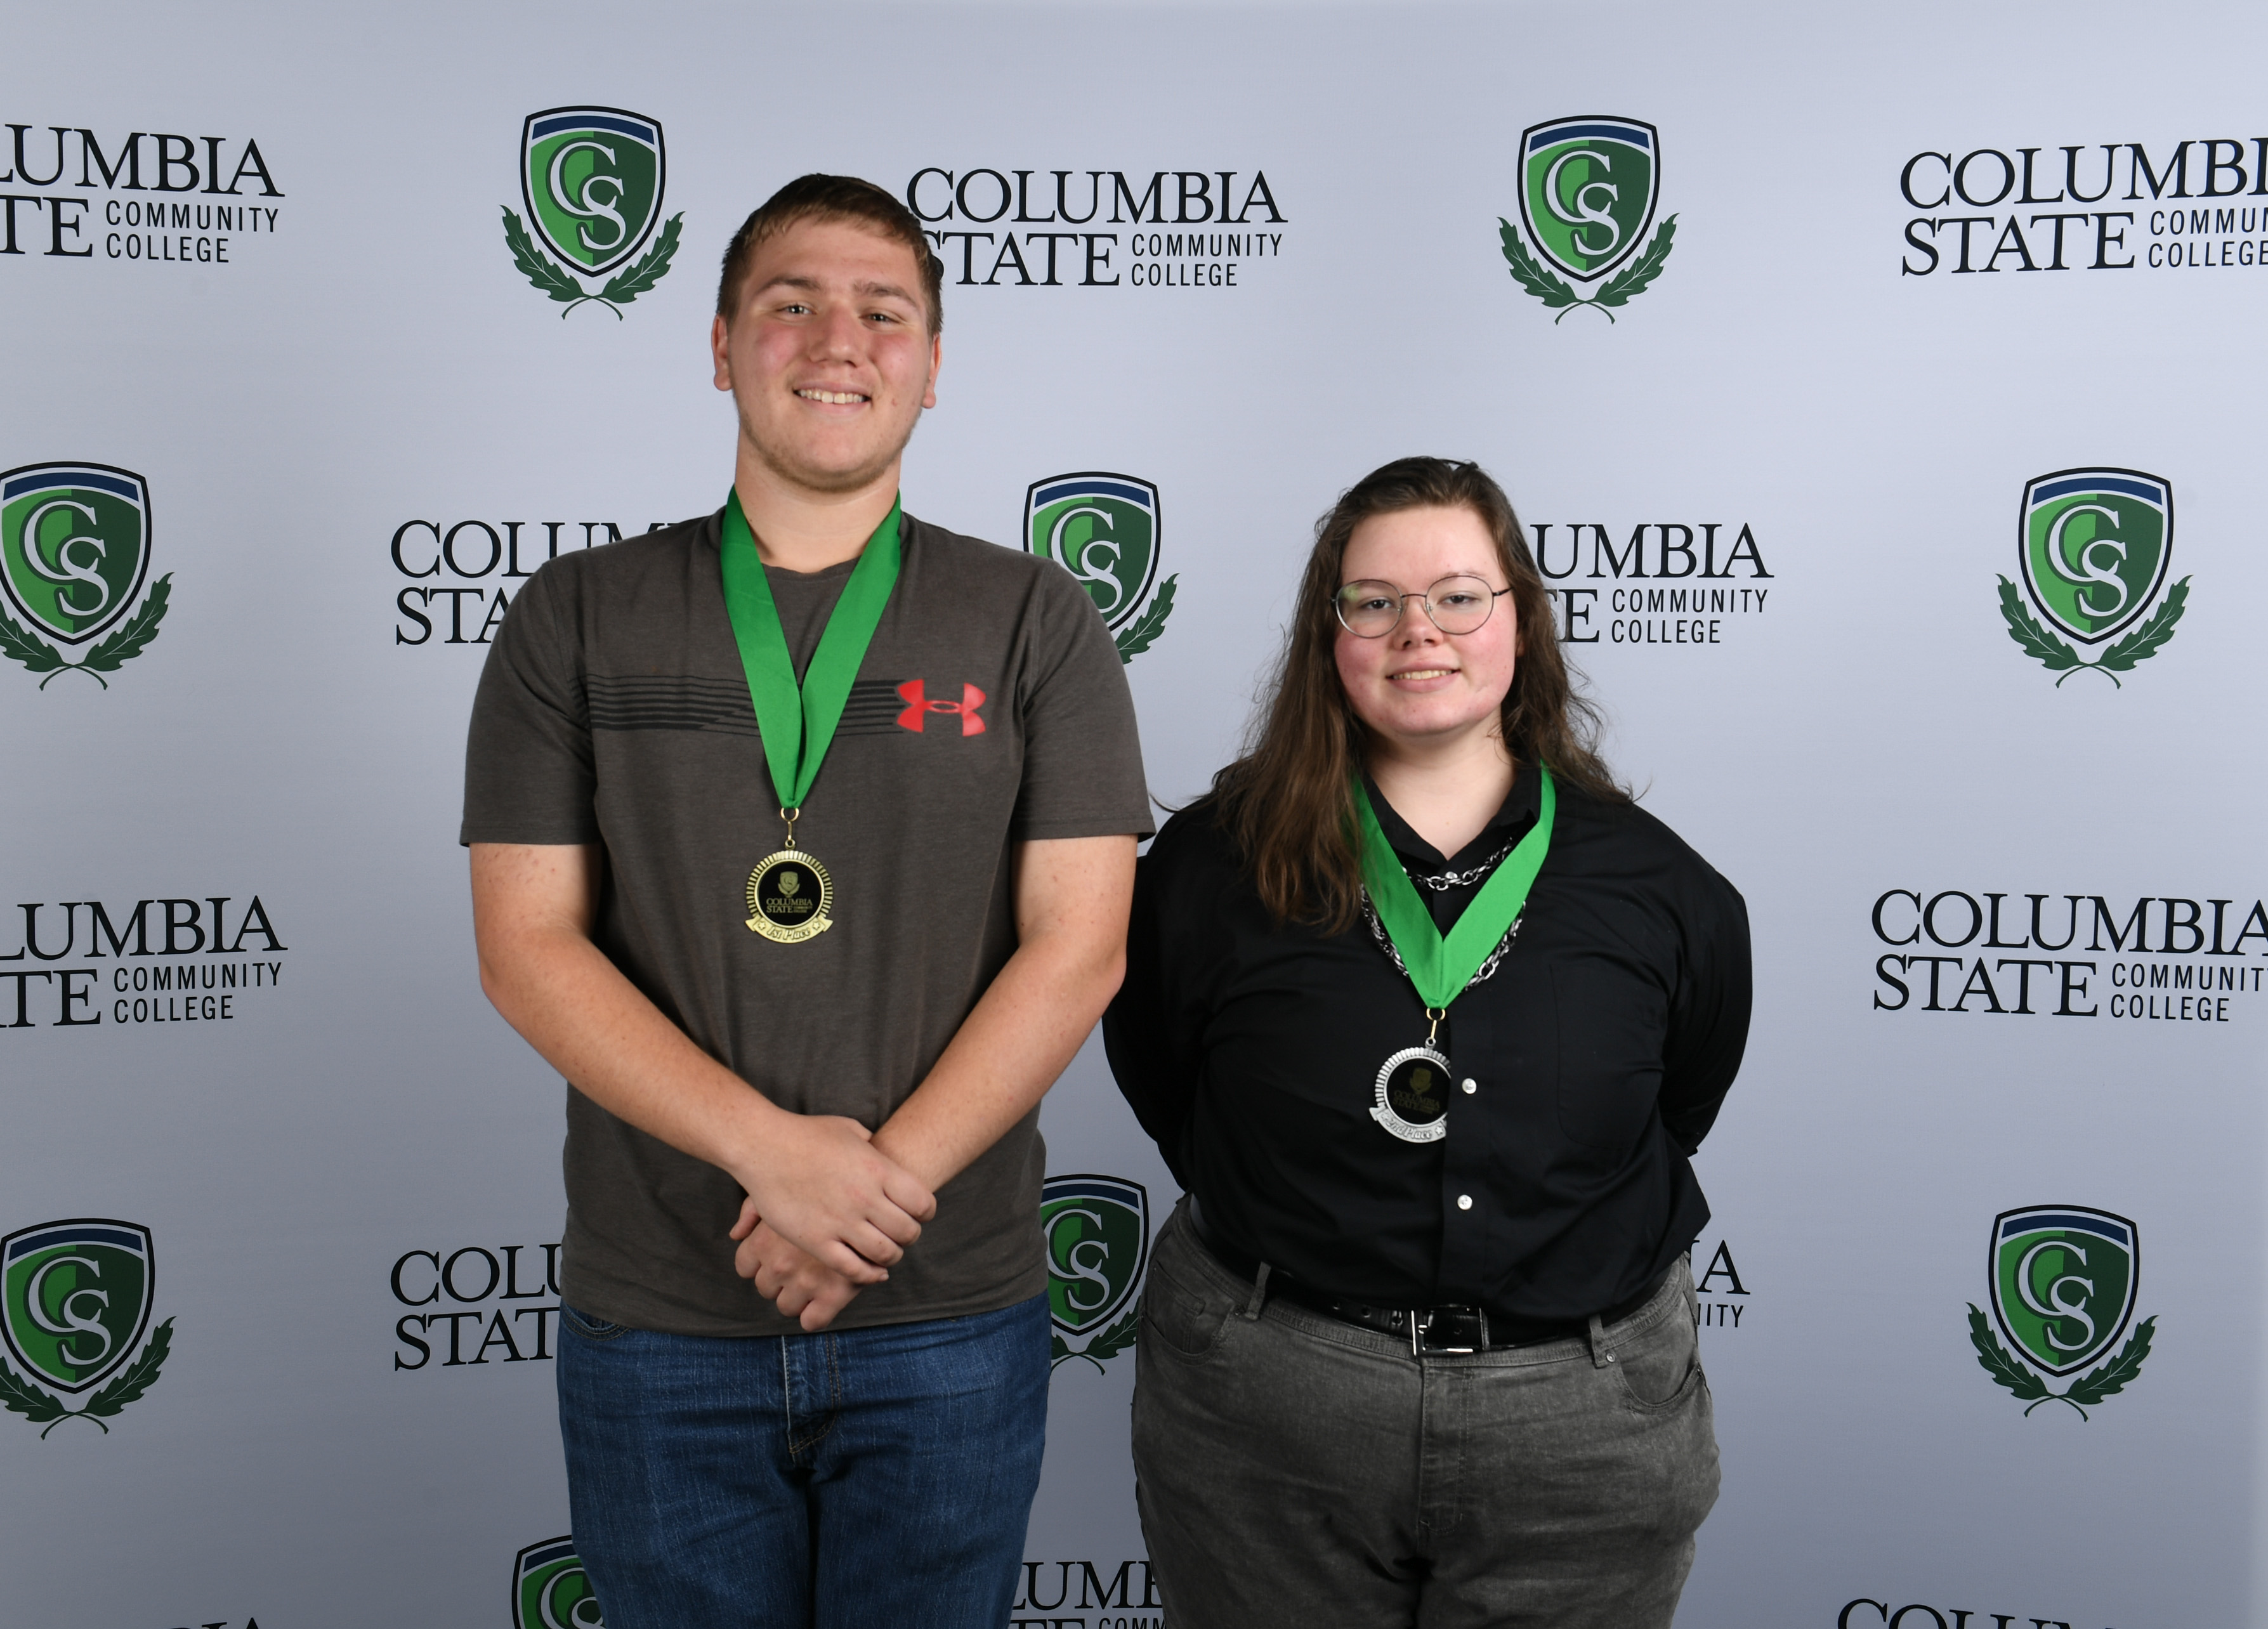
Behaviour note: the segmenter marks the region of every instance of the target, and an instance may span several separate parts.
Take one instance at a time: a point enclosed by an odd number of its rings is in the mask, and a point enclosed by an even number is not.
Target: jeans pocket
[[[1686,1315],[1681,1300],[1649,1329],[1632,1339],[1614,1345],[1615,1371],[1626,1404],[1645,1412],[1661,1412],[1678,1409],[1688,1404],[1704,1383],[1697,1328]]]
[[[616,1339],[631,1332],[631,1327],[595,1317],[581,1312],[563,1301],[560,1308],[561,1326],[591,1341],[608,1341]]]
[[[1220,1345],[1236,1304],[1227,1294],[1211,1286],[1173,1260],[1174,1243],[1188,1249],[1197,1248],[1189,1241],[1161,1239],[1169,1248],[1153,1257],[1142,1299],[1142,1327],[1159,1350],[1185,1360],[1201,1361],[1211,1357]]]

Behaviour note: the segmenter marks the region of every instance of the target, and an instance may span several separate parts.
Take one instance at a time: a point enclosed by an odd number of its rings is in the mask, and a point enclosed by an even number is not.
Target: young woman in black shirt
[[[1719,1480],[1710,1398],[1699,1365],[1687,1249],[1709,1215],[1689,1162],[1739,1067],[1749,1010],[1749,941],[1741,896],[1616,785],[1593,748],[1596,722],[1561,663],[1547,593],[1501,489],[1475,465],[1418,457],[1384,466],[1351,488],[1319,525],[1277,683],[1249,751],[1161,832],[1138,870],[1127,978],[1104,1023],[1119,1085],[1187,1192],[1153,1252],[1138,1354],[1133,1445],[1145,1537],[1175,1624],[1668,1625]]]

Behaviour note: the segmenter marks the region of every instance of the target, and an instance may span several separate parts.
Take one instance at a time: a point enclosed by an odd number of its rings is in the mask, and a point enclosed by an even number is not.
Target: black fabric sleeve
[[[1752,998],[1750,941],[1744,900],[1724,879],[1709,871],[1705,887],[1687,908],[1683,966],[1670,1012],[1659,1104],[1664,1127],[1683,1153],[1692,1155],[1711,1128],[1742,1063],[1749,1025]]]
[[[1182,857],[1182,816],[1175,818],[1138,863],[1124,978],[1102,1021],[1107,1057],[1120,1090],[1146,1132],[1152,1136],[1177,1183],[1186,1190],[1190,1183],[1183,1151],[1200,1072],[1196,1021],[1182,1010],[1176,994],[1189,969],[1176,951],[1167,907]]]

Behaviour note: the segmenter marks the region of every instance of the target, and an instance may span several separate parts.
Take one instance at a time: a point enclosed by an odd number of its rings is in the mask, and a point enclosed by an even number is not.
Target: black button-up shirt
[[[1494,974],[1455,999],[1435,1043],[1453,1062],[1446,1137],[1428,1145],[1399,1140],[1370,1117],[1377,1072],[1389,1056],[1426,1039],[1425,1005],[1363,921],[1336,936],[1272,922],[1243,875],[1235,850],[1203,802],[1170,821],[1138,866],[1127,977],[1103,1023],[1109,1059],[1123,1094],[1220,1242],[1321,1290],[1382,1306],[1469,1303],[1528,1318],[1582,1317],[1636,1294],[1687,1249],[1710,1213],[1689,1164],[1739,1068],[1750,1012],[1750,963],[1745,907],[1739,893],[1660,822],[1633,805],[1591,799],[1560,782],[1550,849],[1510,948]],[[1443,858],[1370,789],[1381,829],[1414,879],[1481,870],[1536,821],[1539,778],[1525,765],[1495,820],[1462,853]],[[1479,877],[1460,887],[1418,888],[1444,931],[1478,890]]]

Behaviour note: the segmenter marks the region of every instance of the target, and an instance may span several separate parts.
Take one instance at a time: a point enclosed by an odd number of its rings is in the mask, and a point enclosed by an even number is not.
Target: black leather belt
[[[1590,1318],[1550,1320],[1494,1313],[1479,1305],[1462,1304],[1416,1308],[1382,1307],[1337,1297],[1270,1269],[1266,1292],[1342,1322],[1410,1340],[1413,1355],[1472,1353],[1587,1337]],[[1248,1281],[1256,1278],[1263,1264],[1216,1238],[1191,1215],[1192,1230],[1200,1242],[1227,1270]],[[1668,1275],[1666,1270],[1640,1292],[1596,1314],[1602,1324],[1612,1324],[1635,1313],[1652,1299]]]

